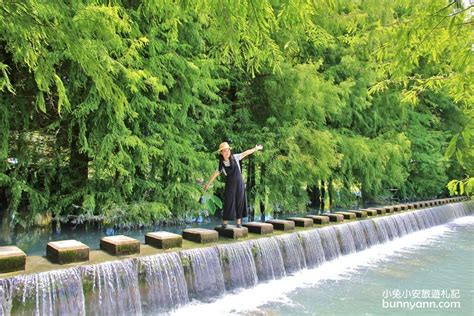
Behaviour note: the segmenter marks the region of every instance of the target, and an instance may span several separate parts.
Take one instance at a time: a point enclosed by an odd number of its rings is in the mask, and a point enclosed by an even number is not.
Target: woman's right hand
[[[204,190],[207,191],[209,187],[208,183],[207,185],[206,183],[203,187]]]

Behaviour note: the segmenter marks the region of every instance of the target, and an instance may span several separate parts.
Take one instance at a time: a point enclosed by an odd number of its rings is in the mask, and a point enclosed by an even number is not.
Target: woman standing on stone
[[[245,186],[242,178],[239,161],[259,150],[263,149],[262,145],[257,145],[253,148],[238,154],[231,155],[231,148],[227,142],[224,142],[219,145],[218,151],[220,155],[218,168],[211,176],[208,181],[204,186],[204,190],[207,190],[214,180],[221,172],[225,174],[225,190],[223,208],[223,222],[222,227],[226,228],[228,220],[236,220],[237,227],[242,228],[241,219],[247,216],[247,209],[245,191]]]

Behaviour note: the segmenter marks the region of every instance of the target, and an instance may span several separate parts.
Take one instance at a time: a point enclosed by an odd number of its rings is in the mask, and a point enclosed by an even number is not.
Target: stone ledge
[[[272,224],[274,229],[277,230],[287,231],[296,229],[295,228],[295,223],[294,221],[286,220],[282,220],[275,219],[271,220],[268,220],[267,223]]]
[[[368,216],[375,216],[377,215],[377,211],[374,209],[363,209],[359,210],[362,211],[366,212]]]
[[[347,211],[355,214],[357,218],[364,218],[368,217],[368,213],[366,211],[360,210],[349,210],[351,211]]]
[[[312,227],[314,222],[313,219],[302,217],[291,217],[286,219],[295,223],[295,226],[302,227]]]
[[[19,248],[15,246],[4,246],[0,248],[0,273],[6,273],[20,271],[25,270],[26,260],[26,254]]]
[[[220,237],[221,236],[236,239],[244,238],[248,237],[248,228],[246,227],[237,228],[236,226],[232,225],[227,225],[226,229],[221,226],[216,226],[215,229],[218,233]]]
[[[324,225],[329,223],[329,218],[328,216],[316,215],[307,215],[304,217],[312,219],[314,224]]]
[[[100,249],[104,250],[110,254],[118,256],[126,255],[139,254],[140,252],[140,242],[139,240],[122,235],[115,236],[110,236],[101,238],[100,243]]]
[[[207,243],[213,243],[218,241],[218,232],[214,230],[207,229],[201,228],[192,228],[190,229],[185,229],[182,233],[183,238],[194,242],[206,244]]]
[[[148,244],[156,248],[163,249],[177,248],[182,247],[182,239],[183,239],[181,235],[168,232],[164,231],[157,232],[150,232],[145,235],[145,244]]]
[[[383,210],[385,210],[385,213],[394,213],[394,209],[393,206],[387,206],[383,207]]]
[[[343,222],[344,220],[344,216],[342,214],[328,213],[324,213],[321,215],[328,216],[331,223],[332,222]]]
[[[385,215],[386,213],[386,212],[385,208],[374,208],[372,209],[376,210],[378,215]]]
[[[244,223],[243,226],[247,228],[249,232],[257,234],[265,235],[266,234],[272,234],[273,232],[273,225],[268,223],[254,222],[247,222],[249,223]]]
[[[398,212],[402,211],[402,206],[398,205],[394,205],[392,206],[394,211],[394,212]]]
[[[54,263],[65,264],[76,262],[89,261],[89,247],[86,245],[76,240],[64,240],[62,241],[49,242],[47,245],[47,257],[50,261]]]
[[[335,212],[335,214],[339,214],[343,215],[343,218],[349,220],[357,219],[356,218],[356,214],[351,212],[345,212],[341,211],[339,212]]]

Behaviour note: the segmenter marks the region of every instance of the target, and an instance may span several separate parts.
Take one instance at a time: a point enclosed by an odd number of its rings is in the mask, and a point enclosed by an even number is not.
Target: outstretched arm
[[[219,174],[220,174],[219,171],[216,170],[211,176],[208,181],[203,187],[204,190],[208,190],[209,187]]]
[[[263,149],[263,146],[261,145],[256,145],[255,147],[247,150],[241,153],[241,159],[243,159],[247,156],[251,154],[255,153],[255,152]]]

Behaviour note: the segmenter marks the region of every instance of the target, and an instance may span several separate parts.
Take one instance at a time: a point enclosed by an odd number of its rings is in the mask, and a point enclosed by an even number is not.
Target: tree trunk
[[[324,179],[323,181],[322,179],[321,184],[321,190],[320,188],[321,196],[321,204],[320,211],[324,212],[325,208],[326,191]]]
[[[319,210],[320,209],[321,201],[321,193],[318,185],[317,184],[309,187],[307,190],[308,193],[310,198],[310,204],[311,208],[317,209]]]
[[[329,204],[329,208],[332,209],[333,209],[335,202],[334,200],[335,196],[334,187],[332,179],[329,179],[328,182],[328,188]]]

